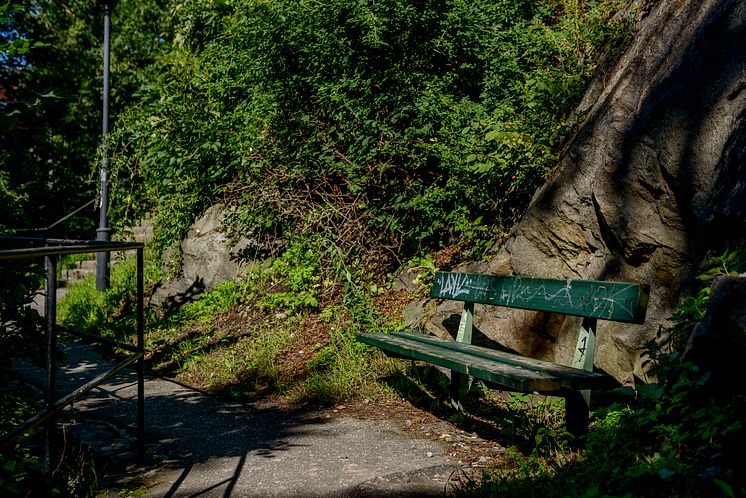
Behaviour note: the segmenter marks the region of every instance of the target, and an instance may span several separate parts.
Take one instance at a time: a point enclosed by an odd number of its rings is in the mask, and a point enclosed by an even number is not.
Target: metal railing
[[[35,234],[38,236],[48,236],[53,229],[62,224],[85,209],[93,205],[96,199],[94,198],[74,210],[46,227],[34,228],[19,228],[9,229],[8,232],[17,234],[24,233]]]
[[[143,242],[107,242],[0,236],[0,260],[15,260],[44,257],[46,272],[45,292],[46,344],[45,375],[45,397],[43,410],[21,424],[12,431],[0,436],[0,448],[13,441],[31,429],[46,423],[43,464],[45,475],[51,476],[52,437],[55,426],[54,417],[66,407],[80,399],[87,393],[130,365],[137,363],[137,418],[136,422],[137,458],[141,464],[144,459],[144,340],[143,317]],[[136,337],[136,346],[60,326],[56,321],[57,256],[71,254],[131,251],[136,251]],[[56,394],[55,359],[58,331],[68,333],[95,342],[108,344],[129,352],[128,356],[100,375],[71,392],[60,397]],[[1,249],[3,244],[24,244],[31,247]]]

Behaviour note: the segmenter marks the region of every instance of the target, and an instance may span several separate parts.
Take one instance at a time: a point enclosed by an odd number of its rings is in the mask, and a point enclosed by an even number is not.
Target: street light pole
[[[103,158],[100,175],[100,214],[99,227],[97,231],[97,241],[110,241],[111,230],[107,225],[108,197],[108,170],[109,166],[108,147],[109,101],[110,44],[110,20],[112,0],[104,0],[104,49],[103,94],[103,112],[102,135],[103,144],[102,149]],[[102,291],[108,289],[110,283],[109,252],[98,252],[96,258],[96,284],[97,290]]]

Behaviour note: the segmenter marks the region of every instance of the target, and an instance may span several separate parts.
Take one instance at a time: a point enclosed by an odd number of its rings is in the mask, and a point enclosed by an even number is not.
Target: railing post
[[[55,362],[56,338],[56,256],[50,255],[45,257],[46,277],[45,315],[46,319],[46,358],[45,385],[46,389],[45,398],[45,408],[50,411],[54,409],[56,394],[56,381]],[[51,483],[53,443],[55,423],[54,418],[50,418],[46,425],[43,462],[44,477]]]
[[[137,266],[136,273],[137,285],[137,347],[140,357],[137,363],[138,389],[137,424],[137,441],[138,461],[140,464],[144,463],[144,366],[144,355],[145,351],[144,344],[144,267],[143,248],[138,248],[136,252],[137,256]]]
[[[9,249],[0,249],[0,260],[10,260],[44,256],[46,273],[45,286],[44,313],[46,320],[46,351],[44,379],[44,408],[35,415],[24,421],[13,430],[0,436],[0,449],[21,437],[32,429],[45,426],[42,469],[44,482],[51,487],[55,453],[54,442],[56,434],[54,418],[59,412],[125,368],[137,362],[137,450],[139,462],[144,462],[145,453],[144,378],[145,369],[144,354],[144,244],[116,242],[106,244],[32,238],[0,236],[0,242],[8,240],[46,243],[46,247],[29,247]],[[137,344],[123,343],[62,327],[56,324],[57,286],[58,255],[133,249],[137,251],[136,287],[137,297],[136,309],[137,319]],[[57,348],[57,331],[61,331],[102,342],[112,344],[134,354],[72,392],[57,399],[55,355]]]

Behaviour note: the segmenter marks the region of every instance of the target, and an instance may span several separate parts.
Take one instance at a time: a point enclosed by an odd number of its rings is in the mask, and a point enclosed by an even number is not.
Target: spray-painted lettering
[[[463,295],[469,295],[470,291],[469,287],[471,280],[466,274],[456,273],[448,273],[442,287],[442,292],[449,295],[454,298]]]

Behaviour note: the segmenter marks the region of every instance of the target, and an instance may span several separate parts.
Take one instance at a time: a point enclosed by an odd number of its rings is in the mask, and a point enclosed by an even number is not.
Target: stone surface
[[[198,300],[205,289],[204,285],[200,279],[192,280],[183,277],[176,279],[159,283],[154,289],[148,305],[154,307],[162,312],[168,312],[179,308],[188,303]]]
[[[143,219],[136,225],[125,230],[123,239],[128,241],[141,242],[146,244],[151,243],[154,239],[154,229],[152,219]]]
[[[200,282],[205,289],[210,290],[220,283],[227,281],[234,280],[246,270],[246,264],[238,260],[237,255],[248,244],[248,240],[241,240],[233,246],[221,228],[225,207],[221,204],[217,204],[210,207],[190,228],[181,244],[181,248],[183,263],[182,272],[184,278],[191,282]]]
[[[609,72],[599,74],[575,114],[580,125],[547,184],[539,191],[509,239],[491,262],[471,269],[491,273],[555,277],[638,281],[651,285],[651,297],[645,326],[600,323],[595,365],[627,384],[646,376],[642,363],[643,346],[664,323],[706,252],[722,250],[727,242],[743,241],[746,228],[746,49],[746,2],[735,0],[661,0],[641,22],[632,43]],[[540,314],[492,309],[476,309],[475,325],[484,336],[525,354],[569,364],[579,322],[575,319],[549,323]],[[427,328],[441,335],[446,328],[441,322],[453,312],[453,304],[443,304]]]
[[[405,290],[409,292],[413,292],[416,291],[419,285],[416,280],[419,276],[418,272],[414,268],[407,266],[399,271],[399,272],[394,279],[394,290]]]

